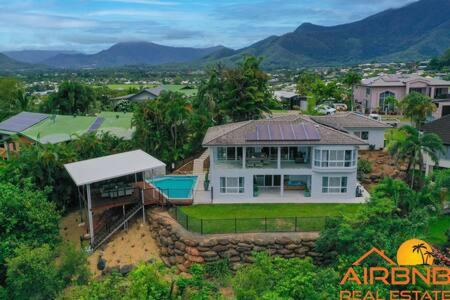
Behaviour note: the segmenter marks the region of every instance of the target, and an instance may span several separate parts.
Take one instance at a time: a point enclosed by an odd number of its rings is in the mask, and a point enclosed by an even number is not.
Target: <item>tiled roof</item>
[[[247,136],[256,130],[256,125],[296,125],[304,122],[314,124],[318,130],[320,135],[320,140],[307,140],[299,142],[287,141],[279,140],[270,142],[270,144],[279,145],[305,144],[318,145],[366,145],[365,142],[357,137],[329,127],[321,125],[312,121],[306,117],[298,115],[287,114],[277,117],[258,120],[254,120],[211,127],[208,130],[203,141],[203,146],[228,145],[257,145],[262,143],[260,142],[247,140]]]
[[[378,86],[380,87],[395,86],[406,86],[407,83],[415,81],[425,81],[429,85],[441,85],[450,86],[450,81],[440,80],[442,79],[431,78],[410,74],[392,74],[388,75],[383,75],[364,79],[360,82],[364,86],[370,86],[374,87]]]
[[[422,130],[425,132],[435,133],[442,138],[444,144],[449,145],[450,145],[450,115],[447,115],[443,117],[427,124],[423,125]]]
[[[391,127],[387,124],[353,112],[347,112],[343,113],[337,113],[332,115],[320,116],[311,116],[311,119],[318,123],[340,130],[344,130],[348,128],[389,128]]]

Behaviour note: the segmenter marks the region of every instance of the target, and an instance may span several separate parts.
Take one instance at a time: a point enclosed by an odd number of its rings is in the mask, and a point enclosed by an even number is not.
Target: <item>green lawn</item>
[[[326,217],[354,214],[363,204],[223,204],[221,205],[200,205],[181,207],[178,211],[177,218],[182,225],[191,231],[206,233],[254,232],[306,231],[319,231],[324,227]]]
[[[448,216],[441,216],[435,220],[431,222],[428,233],[426,235],[425,233],[426,241],[427,241],[435,245],[440,246],[441,246],[447,242],[447,239],[446,232],[450,227],[450,216],[446,215]]]
[[[164,90],[175,92],[179,92],[189,97],[194,96],[197,94],[197,90],[196,88],[188,89],[182,89],[187,85],[181,85],[171,84],[167,84],[169,85],[164,85]]]

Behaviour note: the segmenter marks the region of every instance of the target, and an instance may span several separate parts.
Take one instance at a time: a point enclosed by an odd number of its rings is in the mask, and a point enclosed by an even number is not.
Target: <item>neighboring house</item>
[[[295,109],[295,108],[299,109],[306,110],[307,106],[307,99],[305,96],[301,96],[296,93],[290,91],[286,91],[280,90],[281,91],[276,91],[274,92],[275,98],[289,109]]]
[[[131,94],[115,98],[112,100],[127,100],[131,102],[141,102],[145,101],[152,100],[158,97],[161,93],[164,90],[162,86],[154,88],[146,88],[135,94]]]
[[[450,95],[449,98],[443,99],[434,99],[433,101],[435,104],[437,109],[436,110],[433,114],[433,118],[436,119],[438,119],[450,114]]]
[[[400,100],[411,92],[418,92],[435,99],[445,98],[449,93],[450,81],[445,81],[440,79],[428,78],[409,74],[384,75],[361,80],[361,85],[357,85],[354,89],[354,95],[355,99],[361,106],[362,110],[366,113],[385,111],[390,109],[385,101],[387,97],[392,96],[399,100]]]
[[[427,154],[424,155],[424,159],[426,174],[430,173],[433,169],[438,168],[450,168],[450,115],[447,115],[430,123],[424,124],[422,130],[425,132],[434,133],[438,135],[442,140],[444,145],[445,151],[442,155],[442,153],[439,154],[439,162],[437,167],[434,163]]]
[[[300,115],[286,115],[270,119],[254,120],[228,124],[209,128],[203,141],[203,146],[209,148],[210,164],[209,177],[213,202],[220,199],[220,202],[235,201],[254,203],[259,201],[274,202],[298,201],[302,199],[306,202],[310,201],[331,202],[349,202],[356,201],[358,147],[367,145],[364,141],[354,136],[332,128],[318,124]],[[312,198],[308,201],[308,193]]]
[[[376,150],[384,148],[385,135],[385,131],[392,127],[387,124],[370,118],[360,114],[352,112],[343,112],[341,113],[336,113],[332,115],[320,116],[312,116],[311,118],[316,122],[354,135],[360,138],[370,145],[373,145]],[[362,146],[361,149],[365,149],[369,146]]]
[[[11,153],[18,152],[22,143],[34,144],[35,143],[48,144],[46,143],[54,144],[68,141],[74,139],[78,135],[90,132],[107,132],[113,135],[126,139],[131,139],[133,131],[131,121],[132,117],[132,113],[103,112],[96,116],[78,116],[56,115],[45,114],[29,112],[22,112],[0,123],[0,158],[7,159]]]

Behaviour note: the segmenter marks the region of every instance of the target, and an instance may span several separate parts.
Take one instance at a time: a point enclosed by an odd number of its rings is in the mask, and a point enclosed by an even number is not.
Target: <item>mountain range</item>
[[[107,49],[95,54],[65,53],[60,51],[46,57],[41,53],[27,55],[14,53],[5,53],[12,58],[25,62],[40,63],[51,67],[72,69],[89,68],[118,67],[128,65],[154,65],[175,64],[197,66],[220,62],[227,64],[236,62],[244,55],[255,55],[264,57],[263,66],[270,68],[276,68],[347,64],[374,61],[408,61],[429,58],[440,54],[450,47],[450,0],[421,0],[400,8],[389,9],[356,22],[334,26],[321,26],[303,22],[295,31],[279,36],[272,36],[241,49],[235,50],[220,46],[207,48],[171,47],[148,42],[130,42],[118,43]]]

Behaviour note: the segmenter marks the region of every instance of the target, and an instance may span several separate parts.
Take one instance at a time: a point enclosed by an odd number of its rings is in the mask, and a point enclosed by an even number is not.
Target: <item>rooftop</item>
[[[261,141],[247,138],[253,135],[260,127],[281,127],[290,126],[295,128],[299,126],[309,128],[312,126],[316,129],[318,138],[312,139],[302,139],[300,144],[323,145],[366,145],[366,143],[357,137],[329,127],[319,124],[304,116],[291,114],[287,115],[283,115],[269,119],[254,120],[227,124],[218,126],[210,127],[207,132],[203,141],[203,146],[230,145],[260,145]],[[275,139],[271,139],[268,143],[276,145],[284,145],[299,144],[301,140]]]
[[[344,131],[348,128],[390,128],[389,125],[377,120],[375,120],[366,116],[352,112],[343,112],[341,113],[336,113],[332,115],[320,116],[311,116],[311,119],[320,124]]]
[[[63,165],[77,186],[80,186],[93,183],[107,180],[159,168],[165,167],[165,164],[152,156],[141,150],[137,150],[105,156],[97,158],[85,160]]]
[[[437,85],[450,86],[450,81],[443,80],[429,77],[423,77],[418,75],[410,74],[391,74],[387,75],[382,75],[361,80],[361,84],[364,86],[370,86],[374,87],[381,86],[379,87],[392,86],[404,86],[408,83],[416,81],[421,81],[425,82],[430,85]]]
[[[67,141],[73,139],[74,135],[81,135],[92,131],[103,132],[108,132],[116,136],[126,139],[131,139],[133,130],[131,125],[132,113],[103,112],[96,116],[79,116],[57,115],[41,114],[26,112],[22,112],[0,123],[0,130],[7,134],[20,134],[40,143],[57,143]],[[16,126],[18,124],[21,126]]]
[[[425,132],[434,133],[438,135],[443,141],[444,144],[449,145],[450,145],[450,115],[447,115],[443,117],[427,124],[423,125],[422,130]]]

